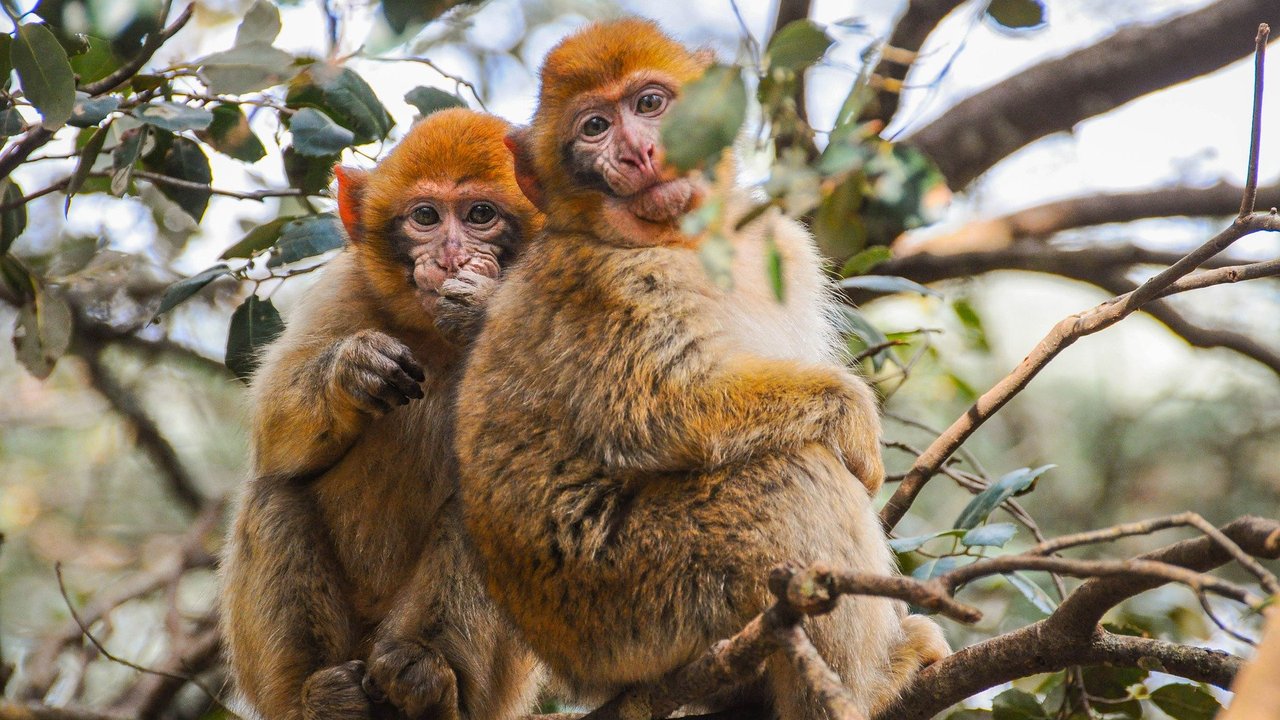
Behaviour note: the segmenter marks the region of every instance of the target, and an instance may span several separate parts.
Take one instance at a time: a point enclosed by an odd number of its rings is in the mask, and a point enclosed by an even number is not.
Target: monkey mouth
[[[658,181],[632,194],[626,199],[627,208],[639,219],[657,223],[673,222],[681,217],[692,207],[697,195],[693,182],[687,178],[677,178],[666,181]]]

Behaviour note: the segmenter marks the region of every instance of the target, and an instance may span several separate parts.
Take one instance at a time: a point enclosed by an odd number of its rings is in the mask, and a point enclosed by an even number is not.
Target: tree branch
[[[1005,157],[1043,136],[1070,129],[1086,118],[1100,115],[1143,95],[1209,73],[1248,55],[1254,48],[1254,30],[1260,21],[1280,23],[1280,8],[1271,0],[1220,0],[1207,7],[1154,26],[1128,27],[1093,45],[1057,59],[1046,61],[961,101],[930,124],[909,136],[906,141],[924,151],[937,163],[952,189],[961,189]]]
[[[880,120],[886,127],[893,118],[899,106],[903,83],[924,42],[946,16],[962,4],[965,0],[911,0],[888,38],[884,52],[873,72],[878,81],[875,104],[862,115],[862,120]]]

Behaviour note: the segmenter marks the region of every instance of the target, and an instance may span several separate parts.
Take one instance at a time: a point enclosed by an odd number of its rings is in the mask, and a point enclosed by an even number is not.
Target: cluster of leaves
[[[332,167],[345,149],[383,141],[393,127],[392,118],[366,81],[341,61],[296,56],[273,46],[281,27],[279,11],[270,1],[258,0],[248,9],[231,48],[157,72],[126,74],[114,87],[98,87],[123,64],[104,39],[80,36],[65,44],[51,27],[37,18],[14,18],[15,33],[0,36],[0,132],[7,137],[42,129],[59,138],[75,133],[76,169],[55,188],[65,194],[65,212],[76,196],[95,192],[123,197],[140,196],[139,182],[147,183],[199,224],[215,191],[208,153],[215,152],[249,165],[268,157],[267,147],[254,126],[273,128],[289,187],[258,193],[227,193],[256,200],[271,194],[289,199],[297,210],[253,229],[221,255],[223,262],[171,285],[160,300],[153,317],[165,314],[217,279],[228,276],[253,282],[255,291],[234,311],[227,343],[227,365],[239,378],[249,377],[257,350],[284,327],[270,299],[256,294],[262,281],[298,273],[344,242],[339,223],[332,214],[319,211],[309,198],[326,195]],[[8,176],[0,182],[0,278],[22,305],[14,338],[20,360],[36,376],[45,377],[70,344],[74,311],[59,286],[70,278],[41,277],[34,263],[9,252],[28,224],[24,191]],[[465,103],[456,95],[422,86],[405,97],[424,114]],[[431,4],[418,3],[411,19],[424,20]],[[274,122],[254,122],[261,113],[273,116]],[[15,70],[20,91],[11,87]],[[390,3],[384,9],[390,15],[398,5]],[[436,3],[438,12],[454,3]]]

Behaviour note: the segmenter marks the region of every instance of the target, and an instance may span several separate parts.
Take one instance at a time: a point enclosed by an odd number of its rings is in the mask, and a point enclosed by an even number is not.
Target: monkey
[[[527,709],[540,680],[533,658],[485,594],[463,539],[453,450],[452,401],[467,343],[500,273],[543,220],[515,184],[512,159],[502,142],[510,126],[502,119],[460,108],[435,112],[419,122],[374,170],[336,167],[338,213],[349,239],[305,296],[281,337],[268,347],[251,382],[254,451],[252,476],[243,489],[223,564],[222,618],[231,668],[242,696],[267,720],[350,720],[379,717],[503,720]]]
[[[800,224],[771,209],[732,234],[731,288],[718,285],[699,260],[699,239],[682,232],[679,219],[706,197],[706,182],[665,166],[658,125],[684,85],[702,74],[709,59],[682,46],[650,22],[634,18],[589,26],[562,41],[544,60],[538,104],[531,125],[508,136],[522,190],[545,215],[545,226],[491,297],[459,388],[456,425],[464,519],[490,592],[550,671],[583,700],[599,701],[637,683],[652,681],[696,658],[768,607],[767,575],[777,564],[818,562],[879,575],[897,571],[871,499],[884,480],[875,392],[845,365],[834,320],[836,300],[812,237]],[[889,702],[918,669],[950,653],[939,626],[894,599],[845,597],[832,613],[806,622],[813,641],[868,715]],[[826,712],[781,653],[732,700],[761,702],[782,720],[822,719]],[[765,270],[769,238],[782,256],[784,291],[780,302]],[[736,189],[727,201],[725,227],[732,228],[752,207],[746,191]]]

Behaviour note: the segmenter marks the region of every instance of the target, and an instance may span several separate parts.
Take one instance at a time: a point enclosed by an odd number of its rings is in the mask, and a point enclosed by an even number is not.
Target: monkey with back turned
[[[337,167],[339,212],[350,241],[306,295],[281,338],[270,346],[252,382],[254,467],[238,508],[223,569],[223,625],[233,675],[241,693],[266,720],[361,720],[376,717],[502,720],[526,709],[538,684],[535,662],[486,595],[464,544],[456,493],[457,464],[452,451],[452,402],[465,345],[475,331],[485,297],[527,236],[537,230],[542,219],[516,187],[510,154],[501,144],[509,126],[500,119],[461,109],[440,111],[419,122],[373,171]]]
[[[701,75],[706,61],[639,19],[593,25],[563,41],[545,59],[538,107],[530,130],[510,135],[520,187],[547,216],[545,229],[494,294],[459,390],[457,438],[465,519],[495,601],[511,616],[541,660],[583,697],[601,699],[635,683],[650,681],[693,659],[768,606],[767,571],[781,562],[819,562],[870,573],[892,573],[894,562],[870,498],[883,482],[877,406],[871,388],[844,367],[833,320],[835,301],[811,237],[799,224],[771,210],[732,234],[732,289],[718,286],[699,261],[698,240],[681,232],[679,221],[705,191],[699,182],[664,168],[658,126],[684,84]],[[866,714],[885,706],[919,668],[949,652],[938,625],[885,598],[851,597],[807,625],[817,647],[843,679]],[[784,720],[822,718],[825,712],[786,660],[776,656],[746,696],[761,698]],[[780,303],[765,272],[769,238],[783,255],[784,298]],[[728,228],[749,209],[751,200],[740,190],[728,202]]]

